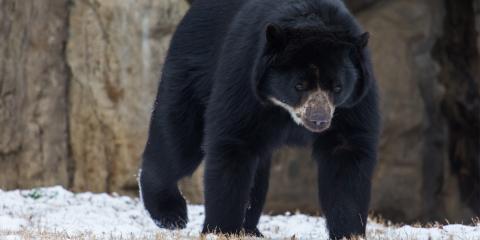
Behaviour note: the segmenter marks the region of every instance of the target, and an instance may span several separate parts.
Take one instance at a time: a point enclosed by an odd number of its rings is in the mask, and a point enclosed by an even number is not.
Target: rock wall
[[[128,1],[104,0],[76,0],[72,1],[56,0],[23,1],[0,0],[0,133],[0,188],[23,188],[59,184],[70,187],[78,191],[115,191],[125,193],[135,193],[137,189],[135,177],[146,136],[149,118],[163,61],[171,35],[188,7],[185,1],[169,0],[158,1],[150,0]]]
[[[372,197],[372,209],[396,220],[412,221],[422,216],[427,208],[432,208],[439,212],[441,206],[430,206],[438,204],[434,201],[433,191],[439,190],[433,186],[442,176],[446,157],[445,126],[439,107],[439,103],[445,89],[438,83],[439,66],[432,58],[431,53],[434,45],[440,34],[442,24],[441,20],[443,9],[440,1],[393,1],[379,5],[359,14],[360,19],[373,36],[371,44],[374,64],[381,91],[381,105],[384,126],[380,146],[379,162],[374,179],[373,192],[379,193]],[[431,174],[424,174],[427,167]],[[428,184],[433,185],[426,189]]]
[[[68,70],[65,60],[65,51],[64,47],[68,36],[68,14],[66,1],[60,0],[16,1],[8,0],[0,0],[0,188],[11,188],[58,184],[68,185],[68,154],[67,113],[68,105],[66,101],[67,91]]]
[[[102,0],[101,1],[90,0],[86,1],[74,1],[70,11],[70,35],[67,46],[67,60],[72,72],[69,98],[70,110],[69,114],[70,138],[72,157],[75,163],[72,167],[74,173],[71,186],[78,191],[131,191],[137,189],[135,176],[146,139],[149,119],[163,62],[171,35],[188,6],[185,2],[173,0],[156,1],[152,0],[132,1]]]
[[[440,105],[445,118],[447,130],[446,138],[448,142],[448,157],[451,174],[458,183],[451,188],[456,188],[462,201],[472,210],[476,216],[480,215],[480,94],[480,49],[478,44],[479,36],[479,23],[480,15],[478,11],[479,1],[470,0],[456,3],[449,1],[444,2],[446,11],[443,29],[444,33],[437,43],[434,55],[442,69],[439,79],[440,84],[445,87],[445,93]],[[447,209],[452,211],[455,209]]]

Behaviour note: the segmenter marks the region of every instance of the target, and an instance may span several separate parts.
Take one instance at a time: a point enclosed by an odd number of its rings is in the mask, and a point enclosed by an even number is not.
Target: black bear
[[[341,0],[195,0],[174,34],[165,63],[152,116],[140,177],[141,196],[147,210],[157,225],[167,229],[184,228],[187,222],[186,203],[177,186],[177,181],[195,170],[201,161],[205,159],[204,183],[206,212],[203,232],[240,233],[262,236],[257,227],[265,200],[269,178],[270,158],[273,150],[284,145],[312,145],[313,157],[318,163],[318,184],[320,204],[326,217],[330,238],[337,238],[364,235],[370,196],[372,172],[376,161],[379,130],[379,115],[376,85],[367,48],[368,34],[364,32]]]

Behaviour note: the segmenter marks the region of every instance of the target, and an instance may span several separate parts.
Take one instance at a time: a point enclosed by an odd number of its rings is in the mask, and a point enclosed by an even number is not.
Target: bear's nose
[[[324,111],[307,111],[307,119],[313,122],[329,122],[330,118],[329,114]]]
[[[309,111],[306,117],[310,124],[311,125],[317,128],[324,128],[330,125],[330,118],[329,114],[323,111]]]
[[[314,120],[312,121],[311,119],[310,121],[312,124],[313,125],[318,128],[324,128],[328,126],[329,125],[329,121],[325,120],[317,120],[319,121]]]

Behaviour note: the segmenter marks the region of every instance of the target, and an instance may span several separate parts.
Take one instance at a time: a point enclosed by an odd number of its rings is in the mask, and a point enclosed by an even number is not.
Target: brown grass
[[[111,235],[97,236],[91,233],[69,234],[62,232],[52,232],[40,230],[34,230],[24,229],[20,231],[0,231],[0,239],[22,239],[28,240],[32,239],[41,240],[82,240],[86,239],[91,240],[105,240],[103,239],[112,240],[143,240],[147,239],[160,240],[195,240],[201,240],[212,239],[205,236],[193,237],[188,237],[182,236],[178,233],[173,235],[168,235],[160,233],[153,235],[137,236],[133,235],[117,236]],[[249,236],[227,235],[217,235],[215,239],[218,240],[245,240],[256,239]],[[298,239],[293,237],[291,238],[284,238],[287,239],[293,239],[291,240]]]
[[[109,235],[108,234],[100,236],[88,232],[76,234],[69,234],[65,232],[55,232],[38,229],[28,229],[26,228],[19,231],[10,231],[0,230],[0,239],[7,239],[11,240],[24,239],[53,240],[78,240],[89,239],[128,240],[142,240],[146,239],[163,240],[181,240],[185,239],[189,240],[205,240],[209,239],[224,240],[245,240],[256,239],[250,236],[226,235],[217,235],[213,238],[202,235],[198,237],[188,237],[182,236],[179,232],[172,234],[158,233],[155,235],[128,235],[118,236],[113,234]],[[413,235],[405,236],[406,235],[398,236],[394,234],[388,234],[386,229],[371,229],[367,234],[367,239],[380,240],[397,240],[407,238],[406,240],[415,240],[419,238]],[[404,224],[393,224],[378,216],[371,219],[375,222],[395,228],[402,226]],[[442,229],[443,225],[437,222],[427,224],[412,224],[411,227],[416,227],[437,228]],[[459,236],[450,236],[445,239],[458,239],[473,240],[473,237]],[[473,225],[480,226],[480,218],[473,219]],[[288,240],[295,240],[300,239],[295,236],[293,236],[282,238]]]

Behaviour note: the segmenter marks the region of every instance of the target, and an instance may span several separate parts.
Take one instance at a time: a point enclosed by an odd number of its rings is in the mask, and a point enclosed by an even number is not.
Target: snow
[[[170,231],[157,228],[150,218],[137,198],[116,195],[85,193],[74,194],[59,186],[30,190],[0,191],[0,239],[20,239],[20,231],[30,231],[35,230],[39,232],[62,233],[70,236],[83,235],[87,234],[96,238],[128,237],[143,238],[154,238],[159,235],[167,239],[198,238],[204,217],[203,206],[195,205],[189,205],[189,222],[186,229],[178,231]],[[367,234],[370,239],[449,239],[480,239],[480,226],[471,226],[455,224],[425,228],[409,226],[386,226],[370,220],[367,226]],[[265,215],[261,217],[259,229],[266,237],[274,239],[282,239],[295,237],[297,239],[329,239],[323,218],[304,215],[299,213],[293,214],[287,213],[283,215],[273,216]],[[210,235],[209,239],[215,237]]]

